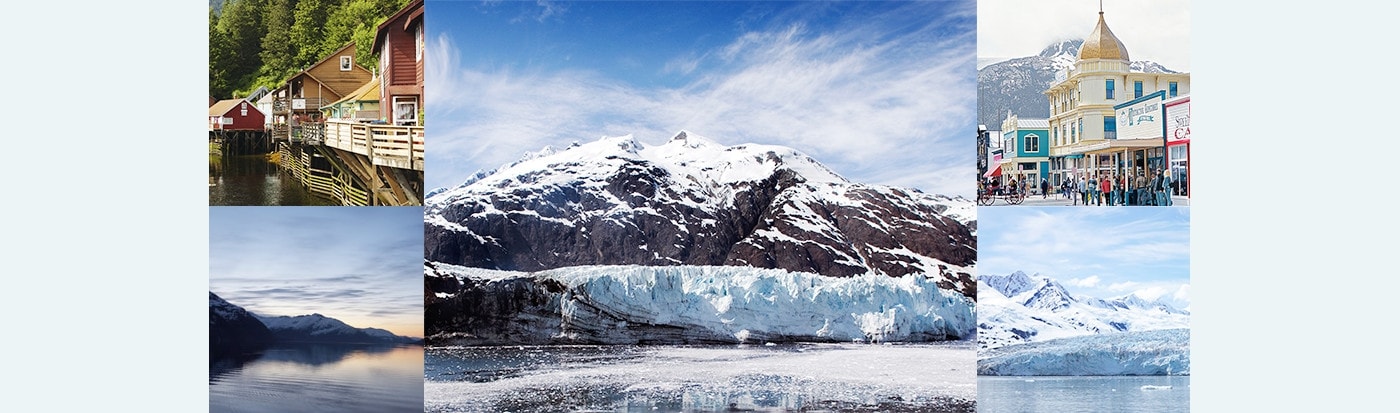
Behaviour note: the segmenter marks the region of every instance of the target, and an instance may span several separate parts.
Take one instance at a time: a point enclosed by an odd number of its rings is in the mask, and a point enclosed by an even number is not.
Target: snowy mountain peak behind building
[[[581,265],[735,265],[809,272],[832,276],[848,276],[870,272],[894,276],[920,272],[945,281],[940,285],[971,295],[975,284],[969,268],[975,260],[975,240],[970,230],[974,215],[971,201],[901,188],[850,182],[811,157],[790,147],[749,143],[727,146],[684,129],[660,145],[644,145],[630,135],[608,137],[548,153],[536,153],[456,188],[435,193],[425,201],[426,249],[429,261],[503,270],[534,271]]]
[[[1061,41],[1050,44],[1035,55],[1010,59],[989,65],[978,70],[978,123],[989,126],[1001,124],[1009,110],[1021,118],[1049,118],[1049,101],[1044,93],[1054,83],[1057,73],[1072,69],[1077,61],[1082,39]],[[1153,73],[1179,73],[1152,61],[1132,61],[1130,65],[1130,72]]]

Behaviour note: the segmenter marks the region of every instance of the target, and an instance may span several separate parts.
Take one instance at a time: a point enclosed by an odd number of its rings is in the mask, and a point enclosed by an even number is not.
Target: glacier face
[[[725,343],[814,341],[823,342],[937,341],[972,337],[976,320],[972,300],[960,293],[939,288],[935,279],[921,275],[889,276],[871,273],[850,277],[831,277],[783,270],[725,266],[576,266],[530,273],[497,271],[431,262],[425,266],[427,332],[430,344],[552,344]]]
[[[709,266],[721,265],[775,268],[833,276],[853,276],[869,273],[897,276],[916,274],[934,277],[942,287],[974,296],[975,216],[972,201],[900,188],[849,182],[807,155],[787,147],[753,144],[724,146],[684,130],[663,145],[647,146],[628,136],[606,138],[561,149],[548,148],[495,171],[476,174],[457,188],[435,191],[425,201],[425,255],[429,261],[505,270],[535,271],[583,265]]]
[[[1011,345],[980,352],[978,362],[978,375],[1025,376],[1147,375],[1190,375],[1190,334],[1188,328],[1134,332],[1110,333],[1057,339],[1039,342]]]

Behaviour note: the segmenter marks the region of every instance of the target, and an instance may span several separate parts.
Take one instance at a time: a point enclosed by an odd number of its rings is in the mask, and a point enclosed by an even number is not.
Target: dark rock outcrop
[[[211,354],[234,353],[259,350],[272,343],[274,339],[268,328],[252,314],[241,307],[227,302],[210,291],[209,296],[210,307],[209,312],[209,342]]]

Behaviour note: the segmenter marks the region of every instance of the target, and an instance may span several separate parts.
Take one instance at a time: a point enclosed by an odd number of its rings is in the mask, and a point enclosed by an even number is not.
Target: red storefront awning
[[[990,178],[997,177],[1001,175],[1001,169],[999,165],[997,167],[993,168],[983,175],[985,179],[986,178]]]

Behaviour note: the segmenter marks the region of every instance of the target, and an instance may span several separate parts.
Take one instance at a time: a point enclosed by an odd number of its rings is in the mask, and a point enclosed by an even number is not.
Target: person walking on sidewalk
[[[1134,187],[1135,191],[1135,205],[1147,205],[1146,198],[1147,193],[1146,186],[1147,182],[1144,173],[1138,173],[1135,179],[1135,183]]]
[[[1101,197],[1104,198],[1104,202],[1109,206],[1113,206],[1112,189],[1112,183],[1111,179],[1107,175],[1101,179],[1100,183]]]
[[[1096,206],[1102,206],[1103,202],[1103,198],[1099,192],[1099,176],[1095,175],[1093,178],[1089,178],[1089,199],[1093,199],[1093,204],[1096,204]]]
[[[1165,169],[1159,171],[1160,177],[1159,186],[1157,189],[1157,205],[1162,206],[1172,206],[1170,188],[1170,178]]]
[[[1043,177],[1040,186],[1041,191],[1042,195],[1042,199],[1046,199],[1048,195],[1049,187],[1048,179]]]

